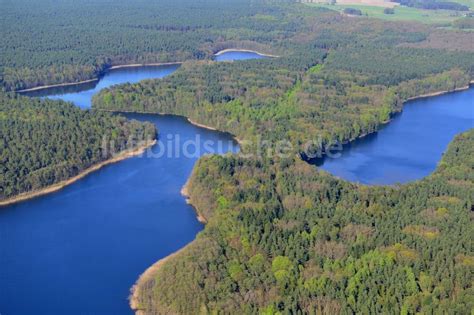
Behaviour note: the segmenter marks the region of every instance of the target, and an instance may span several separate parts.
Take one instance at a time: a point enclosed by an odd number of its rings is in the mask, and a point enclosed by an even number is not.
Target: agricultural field
[[[364,0],[340,0],[336,4],[320,3],[307,3],[311,6],[323,7],[329,9],[338,11],[342,13],[345,9],[350,8],[360,10],[365,17],[375,18],[392,21],[415,21],[430,24],[436,24],[447,27],[454,21],[466,16],[466,12],[446,10],[428,10],[397,5],[398,6],[393,5],[394,14],[388,14],[384,13],[385,8],[390,7],[391,2]],[[460,0],[459,3],[469,6],[471,9],[474,8],[474,1],[468,0]]]

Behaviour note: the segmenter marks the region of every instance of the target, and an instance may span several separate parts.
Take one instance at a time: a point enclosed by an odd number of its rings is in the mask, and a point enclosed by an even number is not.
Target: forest
[[[303,28],[312,26],[306,22],[314,18],[317,10],[304,5],[296,5],[293,1],[213,0],[169,0],[149,1],[143,0],[129,1],[91,0],[75,1],[71,0],[51,1],[19,0],[3,2],[0,14],[0,34],[3,40],[0,49],[0,86],[7,90],[18,90],[46,85],[75,82],[96,78],[112,65],[211,59],[214,52],[231,47],[254,49],[278,55],[286,53],[292,44],[289,39],[304,31],[317,31]]]
[[[286,54],[281,57],[230,63],[218,63],[210,61],[188,61],[174,74],[162,80],[150,80],[103,90],[94,97],[93,106],[98,109],[146,112],[164,112],[187,116],[194,120],[234,134],[239,138],[255,143],[257,137],[274,142],[283,139],[289,140],[298,151],[311,154],[330,143],[348,141],[376,130],[392,116],[400,111],[403,100],[417,95],[421,92],[428,93],[441,90],[451,90],[467,85],[472,76],[474,64],[474,49],[468,47],[454,51],[424,47],[407,47],[426,42],[432,30],[423,26],[362,20],[353,21],[351,30],[344,27],[350,19],[325,11],[315,11],[315,15],[306,21],[307,25],[301,25],[301,33],[290,38]],[[320,139],[321,143],[315,147],[301,147],[312,139]],[[470,39],[474,41],[474,35],[469,33]]]
[[[204,229],[188,247],[164,263],[147,282],[139,283],[138,308],[148,314],[361,314],[374,313],[427,314],[438,313],[469,314],[474,308],[473,270],[474,266],[474,130],[456,136],[432,176],[404,186],[364,186],[339,180],[306,162],[335,142],[346,142],[377,131],[402,109],[404,100],[424,94],[465,88],[474,77],[474,33],[457,29],[443,29],[412,22],[390,22],[361,17],[348,17],[333,11],[290,2],[237,0],[224,2],[215,0],[144,1],[85,1],[82,6],[71,0],[60,1],[57,11],[29,0],[5,3],[0,31],[5,44],[0,47],[1,84],[5,90],[16,90],[39,85],[84,80],[101,74],[110,64],[185,61],[177,71],[164,79],[114,86],[94,95],[93,110],[83,111],[68,103],[28,98],[4,92],[0,93],[1,198],[36,189],[71,176],[104,159],[102,139],[113,139],[113,152],[155,136],[154,126],[127,120],[108,111],[124,111],[178,114],[235,135],[241,142],[241,154],[203,157],[195,166],[188,185],[191,205],[208,220]],[[235,62],[214,62],[211,55],[223,48],[248,48],[280,56],[273,58]],[[280,140],[288,140],[293,147],[287,156],[256,154],[258,139],[263,139],[271,152]]]
[[[45,85],[69,82],[76,82],[98,77],[108,67],[119,64],[167,62],[209,58],[215,51],[235,42],[250,43],[249,49],[258,42],[263,46],[271,46],[272,39],[276,37],[285,37],[296,30],[298,21],[281,20],[286,6],[266,6],[262,1],[240,0],[227,1],[211,0],[172,0],[151,1],[141,0],[133,1],[123,0],[115,1],[103,0],[93,1],[85,0],[80,2],[71,0],[51,1],[19,0],[2,3],[0,34],[3,40],[0,49],[0,85],[9,90],[18,90]]]
[[[413,23],[391,23],[340,16],[328,11],[310,11],[314,14],[301,24],[299,33],[285,40],[287,51],[278,58],[225,63],[206,61],[189,61],[168,78],[118,86],[101,91],[94,99],[93,108],[98,109],[169,113],[187,116],[195,121],[233,133],[242,141],[242,155],[205,157],[198,162],[189,182],[190,201],[207,221],[206,227],[193,243],[163,264],[149,280],[140,283],[137,308],[147,314],[241,313],[246,314],[393,314],[468,313],[474,308],[472,272],[474,265],[473,245],[474,163],[474,130],[458,136],[452,143],[435,173],[423,180],[408,185],[389,187],[369,187],[338,180],[305,162],[332,143],[349,141],[376,131],[402,110],[404,101],[415,96],[466,87],[473,78],[474,49],[468,45],[455,49],[431,40],[439,30]],[[257,138],[263,138],[270,148],[280,140],[287,139],[295,150],[287,156],[255,154]],[[473,35],[451,31],[452,43],[464,36],[473,39]],[[304,144],[313,139],[321,140],[309,147]]]
[[[127,120],[123,117],[102,112],[84,111],[69,103],[61,101],[41,100],[0,92],[0,201],[17,195],[21,193],[34,191],[75,176],[89,167],[108,159],[126,149],[132,149],[141,145],[142,141],[155,139],[156,130],[153,124]]]
[[[232,156],[203,158],[196,166],[189,186],[192,203],[208,221],[205,229],[191,245],[163,265],[150,280],[141,284],[138,308],[149,314],[191,314],[202,313],[279,314],[468,314],[474,306],[472,281],[474,220],[474,130],[456,137],[434,174],[421,181],[398,187],[374,187],[360,186],[339,180],[297,159],[274,160],[270,159],[256,160]]]

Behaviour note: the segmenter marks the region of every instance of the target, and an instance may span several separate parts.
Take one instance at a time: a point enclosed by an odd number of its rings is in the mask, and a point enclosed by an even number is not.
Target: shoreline
[[[111,66],[104,71],[107,71],[117,69],[127,68],[142,67],[164,66],[173,65],[179,65],[183,63],[184,62],[165,62],[161,63],[143,63],[127,64]]]
[[[202,214],[197,207],[196,207],[191,203],[190,198],[191,197],[189,193],[189,183],[191,176],[187,179],[187,180],[185,184],[183,186],[180,192],[181,194],[185,199],[186,203],[192,207],[195,211],[197,220],[201,223],[205,225],[208,221],[207,220]]]
[[[153,278],[155,274],[161,267],[165,263],[169,260],[183,252],[193,243],[191,242],[174,252],[162,258],[157,261],[143,272],[135,283],[130,289],[129,301],[129,305],[132,311],[137,315],[145,314],[139,308],[139,302],[140,288],[142,284]]]
[[[226,133],[232,136],[232,137],[241,147],[243,144],[243,140],[237,137],[233,134],[229,132],[220,130],[214,127],[207,125],[199,123],[193,120],[188,117],[184,116],[181,117],[185,117],[188,121],[190,123],[195,126],[206,129],[219,132]]]
[[[186,118],[188,122],[195,126],[210,130],[215,131],[224,132],[214,128],[214,127],[199,123],[193,120],[188,117],[182,116]]]
[[[462,91],[469,89],[474,83],[474,80],[470,80],[467,85],[461,87],[457,87],[451,90],[445,90],[428,93],[412,97],[410,97],[403,101],[403,106],[405,106],[405,103],[416,100],[433,97],[451,93]]]
[[[218,56],[229,52],[247,52],[254,53],[261,56],[273,58],[277,58],[280,56],[269,54],[267,54],[252,50],[248,49],[237,49],[227,48],[229,49],[224,49],[214,53],[214,56]]]
[[[23,93],[44,90],[52,88],[71,86],[78,85],[95,82],[100,80],[102,75],[106,74],[108,71],[113,70],[125,68],[131,68],[161,66],[176,65],[180,65],[184,62],[180,62],[175,62],[153,63],[144,63],[126,64],[116,65],[109,67],[105,68],[98,76],[98,77],[81,81],[76,82],[58,83],[59,84],[44,85],[25,89],[17,90],[12,91],[18,93]]]
[[[116,156],[104,161],[98,163],[93,165],[76,175],[70,178],[59,182],[41,189],[29,192],[25,192],[13,197],[0,201],[0,207],[8,206],[17,203],[32,199],[41,196],[55,192],[59,191],[67,186],[72,184],[107,165],[115,163],[126,159],[132,157],[139,155],[143,153],[149,148],[156,144],[157,140],[153,140],[153,141],[144,145],[131,150],[127,150],[120,153]]]
[[[99,108],[100,109],[95,109],[97,110],[114,113],[135,114],[161,115],[164,116],[168,115],[182,117],[186,119],[189,123],[197,127],[228,134],[232,137],[235,142],[239,144],[239,146],[242,146],[245,140],[243,140],[237,137],[233,134],[229,132],[223,131],[211,126],[199,123],[186,116],[177,114],[170,114],[159,112],[136,111],[118,110],[103,109]]]
[[[129,301],[129,305],[132,311],[134,311],[136,315],[143,315],[144,313],[139,307],[139,303],[140,289],[142,285],[148,281],[153,278],[157,271],[169,260],[177,256],[184,251],[195,241],[193,240],[181,248],[160,259],[154,263],[143,272],[138,278],[134,284],[130,289]],[[199,211],[190,201],[189,188],[189,184],[190,176],[185,183],[182,188],[180,192],[185,199],[187,204],[193,207],[196,213],[196,217],[199,222],[203,224],[207,224],[207,220]]]
[[[432,97],[444,95],[446,94],[459,92],[467,90],[474,84],[474,80],[471,80],[467,85],[457,88],[451,90],[447,90],[437,91],[419,95],[418,96],[410,97],[402,101],[402,107],[400,112],[391,113],[397,115],[403,112],[404,107],[406,106],[408,102],[419,100]],[[360,140],[372,134],[377,133],[380,129],[380,128],[375,131],[367,133],[362,134],[354,138],[349,139],[341,143],[344,146],[354,141]],[[325,153],[323,153],[321,157],[310,159],[301,159],[307,163],[312,164],[314,160],[325,159]],[[380,123],[380,126],[384,126],[388,124],[393,121],[393,117],[390,117],[389,119]],[[341,178],[331,174],[333,176],[339,179],[345,180]],[[374,185],[377,186],[387,186],[387,185]],[[388,185],[389,187],[393,185]]]
[[[16,93],[21,93],[30,92],[48,89],[52,88],[69,86],[80,85],[97,81],[101,80],[98,76],[97,78],[90,79],[77,82],[62,83],[58,84],[46,85],[25,89],[19,90],[12,91]]]

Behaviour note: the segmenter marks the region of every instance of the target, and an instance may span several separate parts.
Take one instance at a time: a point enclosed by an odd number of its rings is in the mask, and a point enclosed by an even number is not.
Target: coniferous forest
[[[191,203],[208,223],[194,241],[167,260],[148,277],[139,282],[134,296],[135,308],[147,314],[470,314],[474,309],[474,128],[455,137],[431,176],[409,184],[389,186],[367,186],[340,180],[306,162],[333,142],[345,143],[375,132],[403,110],[404,101],[420,95],[467,88],[474,77],[474,32],[413,22],[389,22],[364,17],[344,16],[337,12],[290,1],[203,0],[193,1],[85,1],[61,1],[58,10],[49,10],[53,2],[25,0],[5,3],[6,14],[2,16],[0,60],[1,83],[4,91],[0,93],[0,199],[41,188],[70,177],[111,156],[103,153],[102,139],[113,139],[111,151],[119,152],[156,135],[152,124],[130,121],[109,111],[177,114],[234,135],[241,141],[241,154],[204,157],[197,162],[187,186]],[[163,79],[114,86],[94,95],[92,110],[83,111],[68,103],[22,97],[7,91],[95,78],[115,64],[184,61],[178,71]],[[253,49],[279,57],[235,62],[214,62],[213,53],[226,48]],[[287,140],[292,148],[283,157],[274,146],[281,140]],[[255,154],[259,138],[273,154]],[[463,4],[443,3],[465,11]],[[419,7],[421,2],[412,1],[406,4]],[[313,138],[321,141],[307,146]]]
[[[155,137],[155,128],[152,124],[126,120],[125,118],[107,113],[84,111],[71,104],[60,101],[41,100],[10,94],[0,93],[0,159],[1,163],[0,182],[0,200],[15,196],[21,193],[34,191],[49,186],[77,175],[89,167],[106,160],[123,151],[135,148],[146,140],[152,141]]]
[[[473,307],[472,271],[474,260],[472,253],[474,188],[473,167],[474,131],[456,137],[435,173],[422,181],[400,187],[370,187],[354,185],[334,178],[297,159],[255,161],[236,157],[213,157],[202,159],[195,168],[190,185],[191,201],[208,220],[206,228],[190,246],[169,260],[149,279],[141,283],[138,308],[150,314],[193,314],[201,312],[284,314],[387,314],[440,313],[469,314]]]
[[[208,222],[205,229],[192,244],[165,262],[152,277],[140,282],[135,308],[151,314],[181,313],[185,314],[221,312],[226,313],[297,314],[403,313],[469,313],[474,305],[472,282],[472,210],[474,191],[472,156],[474,135],[472,131],[456,138],[434,174],[421,181],[399,187],[367,187],[344,182],[317,170],[302,160],[322,148],[304,146],[307,140],[322,136],[321,146],[337,141],[347,141],[376,131],[403,107],[403,101],[419,95],[465,87],[472,78],[474,50],[421,47],[436,30],[421,26],[344,18],[321,10],[300,25],[300,33],[290,38],[287,52],[278,58],[230,63],[188,62],[169,78],[119,86],[102,91],[93,100],[96,109],[175,113],[234,134],[244,142],[244,153],[253,153],[256,138],[260,137],[272,143],[288,138],[295,150],[293,158],[260,156],[256,158],[214,157],[202,159],[195,168],[189,186],[191,202]]]
[[[235,0],[231,1],[209,0],[148,1],[144,0],[132,1],[85,0],[80,2],[71,0],[53,1],[21,0],[2,4],[2,24],[0,31],[3,41],[0,51],[0,82],[7,90],[19,90],[37,86],[80,81],[97,77],[108,67],[119,64],[166,62],[209,58],[217,47],[212,44],[219,41],[224,48],[228,44],[221,41],[225,38],[227,42],[237,41],[248,42],[249,48],[257,43],[270,44],[275,37],[286,37],[296,30],[298,21],[281,20],[286,10],[284,6],[267,6],[263,1]]]

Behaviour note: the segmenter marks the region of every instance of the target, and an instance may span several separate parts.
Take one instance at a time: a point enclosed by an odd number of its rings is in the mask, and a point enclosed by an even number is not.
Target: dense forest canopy
[[[155,138],[155,128],[152,124],[126,120],[125,118],[107,113],[84,111],[69,103],[58,101],[42,100],[8,94],[0,92],[0,200],[17,195],[21,193],[34,191],[72,177],[91,166],[110,158],[115,154],[127,149],[132,149],[145,140],[151,140]]]
[[[469,313],[474,306],[472,272],[474,263],[472,211],[474,193],[473,130],[456,138],[434,174],[422,181],[399,187],[367,187],[348,183],[318,171],[299,158],[309,159],[326,144],[349,141],[377,130],[402,108],[403,101],[418,95],[464,87],[473,79],[474,47],[451,44],[466,36],[472,42],[474,35],[450,31],[445,42],[433,41],[439,30],[413,23],[385,23],[374,20],[340,16],[329,11],[308,11],[311,18],[302,19],[297,32],[281,41],[276,37],[273,45],[289,48],[278,58],[227,63],[204,61],[188,61],[170,77],[119,86],[104,90],[94,98],[94,109],[173,113],[187,116],[196,121],[234,133],[243,143],[243,154],[253,152],[257,138],[262,138],[272,145],[283,139],[292,143],[294,150],[289,156],[265,155],[211,157],[201,160],[195,168],[189,186],[191,202],[208,221],[205,229],[191,245],[165,263],[147,280],[139,284],[137,307],[147,313],[249,313],[272,314],[431,313],[436,312]],[[322,141],[309,148],[305,144],[313,138]],[[297,15],[289,9],[287,19]]]
[[[281,54],[288,50],[289,40],[308,26],[307,21],[317,14],[318,9],[288,1],[240,0],[225,1],[217,0],[158,0],[148,1],[144,0],[130,1],[93,0],[75,1],[71,0],[51,1],[19,0],[3,2],[0,14],[0,34],[3,40],[0,49],[0,85],[9,90],[18,90],[44,85],[79,81],[95,78],[111,65],[134,63],[148,63],[208,59],[219,49],[231,47],[251,48]]]
[[[135,111],[140,112],[165,112],[183,115],[234,134],[239,138],[255,142],[257,136],[276,142],[283,139],[288,140],[300,151],[313,151],[321,148],[303,148],[309,140],[320,139],[322,145],[338,141],[346,141],[374,131],[400,110],[402,101],[421,92],[427,93],[442,90],[451,90],[468,84],[474,70],[474,51],[407,47],[425,42],[433,30],[416,24],[412,25],[348,18],[326,11],[310,10],[314,15],[303,21],[297,34],[280,42],[276,38],[275,45],[285,45],[289,48],[278,58],[229,63],[219,63],[207,61],[187,62],[174,74],[162,80],[149,80],[135,84],[128,84],[102,91],[95,97],[93,106],[98,109]],[[289,19],[296,13],[288,11]],[[474,41],[474,33],[469,38]]]
[[[473,276],[474,130],[456,137],[434,174],[421,181],[397,187],[366,187],[336,179],[303,161],[335,141],[346,142],[376,131],[402,109],[403,100],[419,95],[466,87],[474,73],[474,32],[436,28],[416,23],[395,23],[341,15],[336,12],[298,4],[272,1],[165,0],[159,1],[42,1],[23,0],[6,3],[2,10],[0,61],[3,87],[8,90],[92,78],[113,64],[186,60],[177,72],[164,79],[110,87],[93,98],[94,111],[82,111],[67,103],[25,98],[4,93],[0,95],[2,198],[49,184],[72,175],[104,158],[98,143],[103,135],[114,138],[118,150],[127,145],[130,137],[140,140],[155,134],[151,125],[127,121],[99,110],[168,113],[186,115],[195,121],[233,133],[243,141],[242,155],[210,156],[199,161],[188,184],[191,201],[208,222],[203,232],[186,249],[166,262],[149,280],[139,285],[138,307],[146,313],[256,313],[263,314],[442,313],[467,314],[474,308]],[[276,54],[279,58],[220,63],[210,60],[215,51],[228,47],[253,49]],[[266,141],[270,149],[282,138],[294,146],[289,155],[244,155],[254,151],[258,137]],[[306,146],[314,138],[320,141]]]
[[[213,0],[165,0],[153,1],[139,0],[135,1],[121,0],[75,1],[71,0],[49,1],[19,0],[2,3],[0,35],[3,43],[0,49],[0,71],[3,86],[9,89],[21,89],[40,85],[79,81],[95,77],[107,67],[116,64],[178,61],[208,58],[214,51],[225,46],[227,41],[248,41],[269,44],[277,37],[284,38],[289,34],[294,33],[298,26],[298,20],[285,20],[285,6],[266,6],[263,1],[240,0],[227,1]]]
[[[274,160],[253,160],[236,157],[210,157],[201,160],[195,168],[190,184],[191,201],[208,220],[206,228],[190,246],[167,262],[147,281],[141,284],[138,305],[147,314],[163,314],[172,313],[189,314],[213,312],[252,314],[427,314],[438,313],[468,314],[474,306],[472,281],[474,221],[472,209],[474,202],[474,130],[455,138],[435,173],[422,181],[400,187],[364,187],[344,182],[317,170],[298,159]]]

